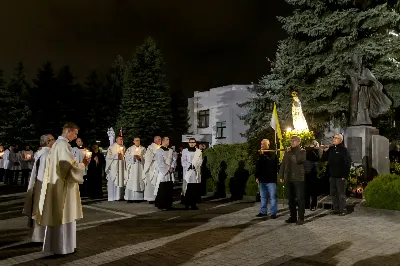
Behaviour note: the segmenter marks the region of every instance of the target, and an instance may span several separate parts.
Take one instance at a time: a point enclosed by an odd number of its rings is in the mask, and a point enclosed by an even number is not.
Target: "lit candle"
[[[92,154],[92,152],[88,151],[86,151],[86,158],[89,158],[87,159],[91,158]]]
[[[30,160],[31,158],[31,154],[27,153],[26,155],[25,153],[26,160]]]
[[[123,154],[123,147],[120,147],[120,153]]]

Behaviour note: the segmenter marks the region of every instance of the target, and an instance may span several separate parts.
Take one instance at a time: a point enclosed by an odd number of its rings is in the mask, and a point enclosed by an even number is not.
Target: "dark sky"
[[[141,44],[147,35],[155,38],[167,64],[167,73],[170,84],[174,86],[179,81],[186,92],[209,89],[212,81],[213,86],[236,84],[245,84],[256,81],[270,68],[266,58],[274,56],[278,40],[285,37],[276,18],[277,15],[284,15],[288,12],[283,0],[272,1],[266,0],[205,0],[201,1],[149,0],[70,0],[66,1],[36,0],[0,1],[0,67],[6,71],[6,76],[10,75],[17,62],[22,60],[26,67],[30,78],[36,75],[36,70],[48,59],[57,68],[68,63],[79,81],[83,80],[90,70],[96,69],[105,73],[118,54],[126,58],[130,56],[137,46]]]

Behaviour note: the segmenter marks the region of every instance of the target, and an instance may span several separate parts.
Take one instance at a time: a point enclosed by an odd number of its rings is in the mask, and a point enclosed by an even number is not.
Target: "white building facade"
[[[191,127],[188,132],[193,132],[193,135],[184,135],[181,140],[186,143],[190,137],[194,137],[199,142],[207,143],[211,146],[218,144],[229,144],[246,142],[246,138],[241,136],[247,129],[240,117],[246,114],[246,109],[238,106],[238,104],[243,103],[256,96],[247,90],[254,85],[230,85],[211,89],[203,92],[194,91],[194,97],[188,99],[188,107]]]

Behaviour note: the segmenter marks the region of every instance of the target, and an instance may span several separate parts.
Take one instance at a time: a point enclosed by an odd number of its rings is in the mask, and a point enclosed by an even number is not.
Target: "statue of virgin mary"
[[[296,92],[292,92],[293,101],[292,106],[292,115],[294,130],[299,131],[309,131],[307,123],[302,111],[301,103],[298,97]]]

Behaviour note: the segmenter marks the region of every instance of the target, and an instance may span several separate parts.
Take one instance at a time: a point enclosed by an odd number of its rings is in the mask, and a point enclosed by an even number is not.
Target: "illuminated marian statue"
[[[294,130],[299,131],[309,131],[307,123],[302,111],[301,103],[298,97],[296,92],[292,92],[293,99],[292,110],[292,114]]]

